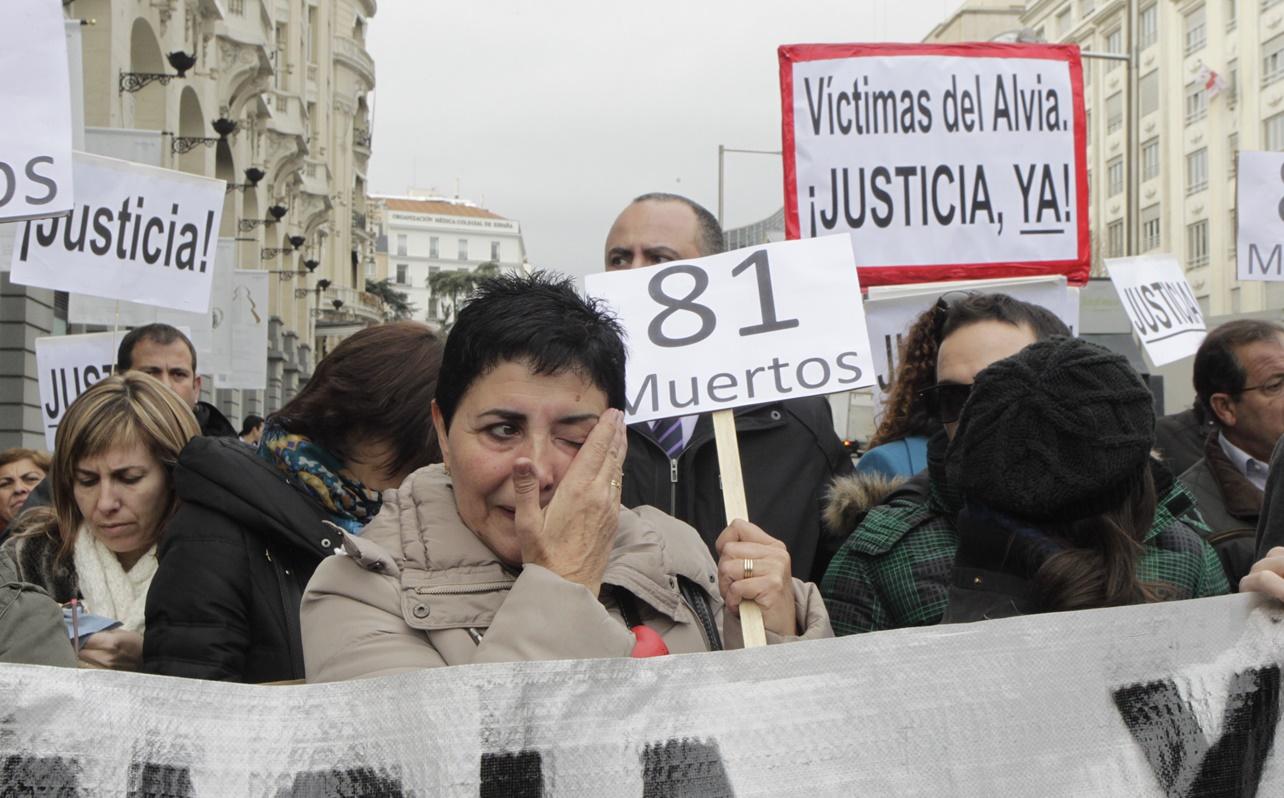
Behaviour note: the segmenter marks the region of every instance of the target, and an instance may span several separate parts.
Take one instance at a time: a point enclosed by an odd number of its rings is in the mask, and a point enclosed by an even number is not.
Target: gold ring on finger
[[[622,489],[622,482],[616,479],[612,479],[609,483],[611,487],[617,489]]]
[[[749,579],[754,576],[755,564],[755,560],[748,558],[743,559],[743,579]]]

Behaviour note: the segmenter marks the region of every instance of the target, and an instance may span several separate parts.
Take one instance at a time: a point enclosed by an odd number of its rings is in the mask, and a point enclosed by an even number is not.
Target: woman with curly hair
[[[930,415],[920,393],[934,384],[938,345],[938,305],[947,300],[943,297],[936,305],[921,313],[909,328],[900,346],[900,359],[883,410],[881,422],[869,442],[870,449],[859,459],[855,469],[858,474],[878,474],[890,478],[912,476],[927,467],[927,441],[941,426]]]

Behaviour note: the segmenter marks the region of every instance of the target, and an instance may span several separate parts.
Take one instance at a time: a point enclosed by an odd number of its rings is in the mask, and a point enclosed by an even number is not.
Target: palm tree
[[[479,280],[499,273],[501,268],[499,264],[493,261],[488,261],[478,265],[474,270],[444,270],[431,274],[428,279],[428,285],[433,295],[439,298],[438,307],[443,329],[448,330],[453,325],[456,308],[474,291]]]

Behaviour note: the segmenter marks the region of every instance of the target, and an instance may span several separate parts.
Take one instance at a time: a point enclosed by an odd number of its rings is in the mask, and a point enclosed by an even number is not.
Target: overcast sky
[[[780,150],[780,106],[776,46],[788,43],[890,41],[918,41],[960,4],[960,0],[652,0],[630,3],[607,0],[383,0],[370,27],[368,47],[377,67],[370,191],[377,194],[405,194],[417,189],[470,199],[521,224],[530,261],[536,266],[581,275],[601,269],[604,238],[613,218],[632,197],[652,190],[685,194],[717,212],[717,146]],[[729,154],[726,158],[726,224],[750,224],[781,206],[781,168],[778,156]]]

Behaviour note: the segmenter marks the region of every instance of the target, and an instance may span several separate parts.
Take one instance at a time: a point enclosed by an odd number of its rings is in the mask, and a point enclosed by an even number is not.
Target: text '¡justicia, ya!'
[[[73,209],[68,216],[26,222],[19,251],[19,260],[26,262],[33,235],[38,246],[49,248],[61,245],[66,251],[84,253],[87,249],[95,255],[129,261],[141,260],[145,263],[204,273],[208,266],[210,242],[214,233],[214,211],[207,211],[203,227],[191,221],[184,222],[179,216],[179,203],[171,203],[168,218],[145,211],[143,197],[124,199],[118,208],[84,205]]]

